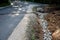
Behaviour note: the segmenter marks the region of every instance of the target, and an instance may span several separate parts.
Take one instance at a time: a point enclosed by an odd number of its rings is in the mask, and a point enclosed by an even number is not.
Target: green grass
[[[35,40],[35,34],[33,33],[35,33],[34,29],[31,30],[32,32],[31,40]]]

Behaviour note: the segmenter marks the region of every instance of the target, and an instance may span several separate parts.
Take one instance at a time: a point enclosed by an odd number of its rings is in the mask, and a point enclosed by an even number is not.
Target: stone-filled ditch
[[[34,19],[34,18],[36,18],[31,16],[31,19],[29,20],[31,20],[29,24],[30,26],[29,25],[27,31],[28,29],[28,35],[30,35],[29,39],[30,38],[29,40],[52,40],[52,36],[50,30],[48,28],[48,23],[46,19],[45,20],[45,16],[49,13],[44,13],[36,12],[36,16],[38,18]],[[29,30],[30,28],[30,32]],[[35,12],[34,11],[34,13],[35,13]]]
[[[32,13],[36,15],[35,17],[31,15],[31,17],[28,18],[30,19],[30,23],[28,24],[28,28],[27,28],[27,34],[29,34],[27,35],[29,37],[29,40],[52,40],[52,36],[50,30],[48,29],[48,23],[47,20],[45,19],[45,17],[48,13],[44,13],[44,9],[41,8],[38,8],[40,11],[36,11],[36,9],[33,10],[33,11],[31,10],[32,12],[31,13],[29,12],[30,14],[32,14]],[[43,11],[41,12],[41,11]],[[36,18],[35,17],[36,17]],[[35,19],[34,19],[35,18]]]
[[[30,24],[34,24],[33,29],[31,31],[32,35],[31,36],[31,40],[51,40],[52,38],[51,33],[48,29],[48,24],[46,20],[45,19],[45,15],[46,17],[47,13],[38,13],[37,11],[38,16],[37,14],[37,23],[35,23],[35,21],[32,23]]]
[[[48,23],[46,19],[45,20],[45,16],[49,13],[45,13],[48,11],[45,12],[43,8],[45,7],[41,8],[38,6],[37,5],[38,9],[37,11],[36,7],[34,8],[33,9],[33,13],[37,15],[38,20],[37,23],[38,23],[36,27],[34,25],[33,29],[32,40],[52,40],[52,36],[50,30],[48,28]]]

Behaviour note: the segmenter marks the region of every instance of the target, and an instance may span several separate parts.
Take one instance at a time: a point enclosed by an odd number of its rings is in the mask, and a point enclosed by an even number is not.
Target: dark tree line
[[[60,5],[60,0],[20,0],[23,1],[28,1],[40,3],[52,4],[56,4]],[[0,5],[3,5],[10,4],[9,1],[10,0],[0,0]]]
[[[10,1],[8,0],[0,0],[0,3],[8,3]]]
[[[0,0],[0,6],[5,6],[10,4],[9,1],[10,0]]]
[[[54,4],[60,4],[60,0],[23,0],[24,1],[29,1],[34,2],[43,3]],[[0,0],[0,4],[3,3],[8,3],[10,1],[8,0]],[[22,0],[21,0],[21,1],[22,1]]]
[[[52,4],[60,4],[60,0],[27,0],[25,1],[29,1],[41,3]]]
[[[51,7],[52,4],[57,5],[55,6],[60,8],[60,0],[26,0],[24,1],[28,1],[40,3],[49,4]]]

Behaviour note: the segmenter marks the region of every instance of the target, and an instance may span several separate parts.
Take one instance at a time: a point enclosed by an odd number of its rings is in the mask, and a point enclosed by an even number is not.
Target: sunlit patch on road
[[[20,7],[18,10],[22,10]]]
[[[13,3],[10,4],[13,5]]]
[[[16,14],[10,15],[13,17],[15,17],[19,15],[18,13]]]

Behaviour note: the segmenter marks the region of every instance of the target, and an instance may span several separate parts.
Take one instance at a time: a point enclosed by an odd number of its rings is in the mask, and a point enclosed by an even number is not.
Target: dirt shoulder
[[[60,38],[60,29],[59,31],[60,27],[60,9],[59,11],[55,11],[48,14],[47,15],[46,17],[45,17],[48,22],[48,28],[52,34],[52,40],[60,40],[59,36]],[[56,34],[56,32],[57,32],[57,33]]]

